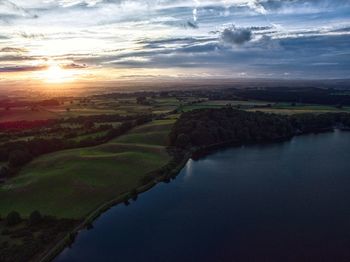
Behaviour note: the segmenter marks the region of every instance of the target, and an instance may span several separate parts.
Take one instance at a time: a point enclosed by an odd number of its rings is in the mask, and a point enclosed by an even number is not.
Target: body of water
[[[72,247],[65,250],[56,258],[56,262],[95,261],[149,261],[153,262],[198,261],[280,261],[328,261],[333,262],[350,261],[350,132],[335,131],[334,133],[302,136],[283,143],[229,149],[214,153],[198,161],[190,160],[175,180],[169,184],[161,184],[139,196],[137,201],[128,206],[120,205],[113,208],[104,214],[95,222],[92,230],[81,232]]]

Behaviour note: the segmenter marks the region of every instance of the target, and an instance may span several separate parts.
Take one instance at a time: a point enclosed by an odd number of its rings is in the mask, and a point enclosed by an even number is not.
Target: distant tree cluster
[[[195,146],[197,147],[219,143],[227,141],[235,141],[245,143],[256,141],[268,141],[293,136],[293,129],[288,119],[280,115],[272,115],[261,113],[253,113],[237,110],[230,108],[214,109],[196,110],[189,112],[183,114],[175,125],[170,135],[170,139],[173,144],[182,148]]]
[[[196,110],[184,113],[182,115],[173,128],[170,135],[171,144],[179,148],[203,147],[210,145],[228,142],[242,144],[260,142],[267,142],[286,139],[298,134],[313,132],[318,132],[333,128],[334,126],[339,125],[346,127],[350,127],[350,114],[323,114],[319,115],[313,114],[305,114],[289,116],[256,112],[248,112],[234,109],[230,107],[219,109],[210,109]]]
[[[344,91],[333,89],[311,88],[282,88],[278,88],[256,89],[245,89],[237,90],[234,92],[236,96],[246,99],[261,100],[265,101],[278,102],[304,103],[315,104],[330,105],[338,107],[336,108],[341,108],[345,105],[350,105],[350,95],[343,95]]]

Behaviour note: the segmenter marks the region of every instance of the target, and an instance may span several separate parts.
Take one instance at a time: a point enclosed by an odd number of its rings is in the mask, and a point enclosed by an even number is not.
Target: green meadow
[[[159,146],[166,145],[167,143],[168,135],[172,126],[175,122],[174,118],[167,120],[156,120],[149,124],[137,127],[127,134],[118,138],[112,141],[115,141],[113,142],[132,144],[158,145]]]
[[[67,218],[82,218],[102,204],[134,189],[142,185],[142,180],[146,174],[167,164],[170,158],[166,150],[167,138],[175,119],[169,120],[157,120],[145,125],[136,128],[125,135],[113,140],[108,143],[93,147],[61,151],[39,157],[24,167],[18,175],[0,186],[0,214],[5,215],[14,210],[20,212],[22,216],[27,216],[34,210],[38,210],[44,214]]]

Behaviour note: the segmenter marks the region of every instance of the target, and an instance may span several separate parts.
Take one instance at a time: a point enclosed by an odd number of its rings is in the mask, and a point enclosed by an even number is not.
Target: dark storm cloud
[[[231,28],[226,28],[221,34],[221,39],[224,43],[231,44],[240,45],[251,40],[252,40],[252,32],[250,29],[244,28],[239,28],[233,27]]]

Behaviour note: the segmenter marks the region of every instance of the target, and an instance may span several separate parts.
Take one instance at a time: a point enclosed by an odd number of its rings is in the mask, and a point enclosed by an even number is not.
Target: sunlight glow
[[[44,81],[48,83],[61,83],[74,81],[77,73],[76,70],[62,68],[59,64],[54,63],[50,63],[47,69],[47,70],[40,72],[40,78]]]
[[[46,82],[51,83],[61,83],[73,80],[72,77],[74,76],[69,71],[64,69],[60,66],[57,64],[51,64],[46,71],[43,72],[43,76]]]

